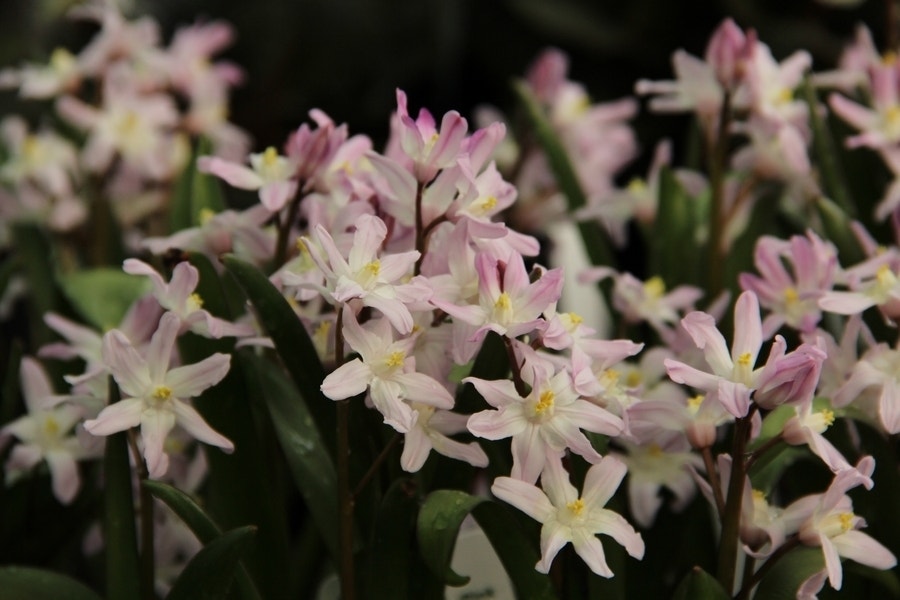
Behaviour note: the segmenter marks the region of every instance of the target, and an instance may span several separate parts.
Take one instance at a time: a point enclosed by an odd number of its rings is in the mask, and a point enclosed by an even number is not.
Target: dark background
[[[700,56],[711,32],[725,16],[732,16],[742,28],[755,28],[779,60],[800,47],[813,53],[815,69],[832,67],[857,22],[869,23],[881,48],[885,44],[888,14],[883,0],[869,0],[854,8],[835,8],[810,0],[634,0],[615,2],[573,0],[134,0],[130,15],[151,14],[161,22],[166,44],[177,26],[201,19],[225,19],[234,25],[239,37],[225,56],[245,68],[248,80],[234,95],[232,119],[254,136],[256,149],[282,143],[289,131],[305,120],[308,109],[321,108],[339,122],[348,122],[353,133],[368,133],[378,143],[385,138],[396,86],[408,91],[411,112],[425,105],[437,115],[454,108],[469,117],[475,105],[487,102],[509,111],[513,103],[510,80],[521,75],[541,49],[553,45],[570,54],[572,79],[584,82],[594,99],[614,99],[630,93],[637,78],[671,78],[670,54],[679,47]],[[77,51],[96,29],[93,25],[61,18],[70,0],[1,0],[0,5],[0,65],[16,65],[25,60],[44,60],[57,44]],[[643,148],[651,148],[660,134],[677,137],[685,130],[683,120],[641,114],[636,124]],[[36,118],[41,108],[20,105],[12,93],[0,93],[0,113],[25,111]]]

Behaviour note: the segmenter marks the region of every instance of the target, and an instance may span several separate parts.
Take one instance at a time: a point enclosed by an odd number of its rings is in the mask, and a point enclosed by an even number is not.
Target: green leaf
[[[191,530],[204,545],[208,544],[223,534],[220,528],[191,497],[174,487],[164,483],[145,479],[142,484],[152,495],[166,504]],[[244,567],[240,565],[235,576],[240,596],[246,600],[258,600],[260,595]]]
[[[208,447],[204,449],[209,462],[210,474],[207,486],[207,511],[226,529],[253,523],[258,527],[258,543],[247,556],[246,565],[263,597],[269,597],[283,591],[284,572],[288,569],[288,531],[282,497],[275,492],[281,489],[280,474],[276,446],[267,414],[262,411],[254,412],[251,402],[257,398],[240,361],[233,359],[231,369],[221,383],[205,391],[193,402],[208,424],[234,442],[235,452],[227,455],[218,448]],[[232,319],[219,276],[207,258],[203,254],[191,253],[188,260],[201,272],[197,292],[203,299],[205,308],[218,317]],[[235,341],[228,339],[214,340],[187,333],[178,342],[185,364],[195,363],[217,352],[232,353]]]
[[[104,460],[104,472],[105,478],[103,519],[106,560],[106,597],[110,600],[134,600],[141,597],[141,573],[135,524],[134,503],[132,488],[132,473],[129,459],[128,432],[124,431],[107,436]],[[120,399],[118,388],[110,375],[109,380],[109,405],[113,404]]]
[[[193,154],[189,163],[179,177],[176,183],[171,208],[170,220],[172,231],[177,231],[201,224],[203,214],[208,211],[215,213],[221,212],[225,207],[220,183],[218,178],[199,172],[197,168],[197,157],[212,154],[211,142],[205,138],[200,138],[196,143]]]
[[[534,566],[540,558],[532,543],[525,537],[513,516],[498,503],[455,490],[437,490],[427,497],[419,513],[417,525],[417,533],[420,549],[425,562],[432,571],[449,585],[460,586],[468,582],[469,578],[455,572],[449,567],[460,526],[467,515],[472,514],[489,539],[512,582],[518,598],[529,599],[556,598],[550,578],[536,571]]]
[[[229,272],[236,278],[255,308],[261,324],[271,338],[284,365],[310,409],[313,417],[329,449],[333,451],[336,446],[336,410],[333,402],[324,397],[320,390],[320,386],[325,377],[325,372],[312,341],[299,318],[282,295],[259,269],[231,255],[227,255],[222,260]]]
[[[692,198],[687,194],[670,169],[666,167],[660,171],[659,198],[659,209],[650,243],[653,249],[651,272],[658,274],[669,287],[685,284],[700,285],[704,283],[705,274],[703,270],[706,263],[698,239],[699,229],[707,224],[706,203],[700,198]]]
[[[309,409],[293,383],[278,366],[250,353],[241,355],[259,377],[258,389],[270,412],[274,428],[294,480],[334,560],[339,561],[338,532],[337,478],[334,464],[316,427]]]
[[[47,570],[28,567],[14,566],[0,567],[0,588],[3,598],[11,600],[101,600],[102,597],[78,581],[67,576]]]
[[[119,326],[129,307],[148,290],[147,279],[130,275],[117,268],[94,268],[96,269],[82,270],[59,276],[59,281],[62,291],[82,316],[102,332]]]
[[[388,490],[376,514],[371,543],[367,549],[368,559],[366,574],[368,582],[368,597],[373,600],[392,600],[396,598],[410,598],[409,587],[411,572],[413,540],[418,502],[415,484],[410,478],[397,479]]]
[[[807,104],[813,136],[813,149],[819,165],[819,171],[825,193],[848,215],[855,216],[855,206],[845,182],[845,177],[842,169],[834,140],[825,120],[823,119],[819,110],[819,102],[810,79],[805,78],[801,87],[803,98]]]
[[[587,205],[587,200],[577,175],[563,144],[538,101],[531,92],[526,83],[520,81],[514,83],[514,90],[534,130],[535,135],[542,148],[559,187],[567,199],[570,214]],[[594,265],[614,265],[613,257],[606,234],[596,221],[579,221],[578,226],[588,254]]]
[[[684,577],[673,595],[673,600],[729,600],[730,597],[715,578],[699,567],[694,567],[690,573]]]
[[[228,531],[205,546],[188,564],[177,580],[167,596],[167,600],[218,600],[226,596],[232,584],[240,560],[253,541],[256,531],[255,526],[245,526]]]
[[[825,236],[836,245],[841,264],[848,265],[856,264],[865,258],[861,247],[850,227],[851,219],[837,204],[825,198],[820,198],[816,201],[815,206],[823,225]]]
[[[53,276],[56,270],[52,246],[43,231],[34,224],[20,223],[13,226],[13,243],[18,253],[28,287],[30,300],[28,304],[29,328],[31,332],[31,342],[35,348],[54,340],[56,336],[43,321],[43,317],[47,312],[58,311],[61,301]]]
[[[825,568],[823,554],[821,548],[798,548],[791,551],[774,565],[769,573],[765,575],[756,590],[755,597],[768,600],[794,600],[799,586],[813,574]]]

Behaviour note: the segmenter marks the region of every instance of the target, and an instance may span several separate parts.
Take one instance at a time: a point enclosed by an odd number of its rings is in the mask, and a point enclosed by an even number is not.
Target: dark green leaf
[[[418,501],[414,482],[410,479],[397,479],[388,490],[377,512],[372,537],[372,541],[367,550],[368,558],[367,573],[369,596],[372,600],[390,600],[410,597],[409,589],[414,531]]]
[[[824,558],[821,548],[798,548],[791,551],[777,563],[773,567],[763,578],[756,590],[755,597],[768,600],[794,600],[799,586],[813,574],[824,569]]]
[[[97,268],[88,270],[83,270],[60,276],[59,281],[61,289],[72,304],[85,319],[103,332],[117,327],[132,303],[148,291],[147,278],[130,276],[119,268]]]
[[[515,588],[518,598],[539,599],[556,597],[549,577],[537,572],[534,567],[540,557],[531,542],[526,539],[513,516],[502,506],[489,500],[453,490],[437,490],[428,496],[419,513],[417,528],[417,535],[423,558],[431,570],[449,585],[457,586],[466,584],[470,578],[456,573],[451,569],[450,564],[460,526],[467,515],[471,512],[492,544]]]
[[[858,241],[850,228],[851,219],[837,204],[825,198],[819,198],[815,206],[823,225],[825,236],[837,246],[841,265],[851,265],[863,260],[864,255]]]
[[[29,317],[29,327],[32,334],[31,342],[36,348],[55,339],[55,334],[44,324],[43,317],[46,313],[59,310],[61,300],[54,281],[55,263],[51,244],[41,229],[32,224],[21,223],[13,226],[13,241],[19,255],[25,278],[28,284],[30,302],[28,303]]]
[[[700,567],[694,567],[690,573],[682,580],[675,592],[672,600],[729,600],[730,597],[717,580]]]
[[[570,160],[563,144],[552,125],[547,118],[541,105],[524,82],[515,82],[514,87],[517,97],[524,108],[538,141],[542,148],[559,187],[567,199],[570,213],[586,206],[587,201],[576,172]],[[594,265],[614,265],[613,257],[606,234],[596,221],[580,221],[578,226],[588,254]]]
[[[222,532],[218,525],[203,510],[192,498],[183,492],[165,483],[149,480],[145,480],[141,483],[158,499],[164,502],[191,530],[204,545],[208,544],[220,536]],[[260,598],[259,593],[242,564],[235,575],[237,585],[242,598],[246,600],[254,600]]]
[[[233,582],[240,559],[249,548],[256,532],[256,527],[246,526],[228,531],[204,547],[188,564],[177,580],[167,596],[167,600],[218,600],[226,596]]]
[[[296,485],[313,517],[314,521],[335,561],[339,560],[338,535],[337,479],[333,461],[327,451],[304,399],[280,367],[255,355],[245,354],[240,358],[245,359],[259,377],[258,389],[269,409],[273,425]]]
[[[707,223],[708,217],[705,213],[707,203],[702,198],[690,198],[669,168],[663,168],[660,174],[659,185],[659,209],[650,243],[653,250],[651,272],[660,276],[667,286],[673,287],[682,284],[703,285],[705,277],[704,269],[705,261],[701,247],[697,242],[699,229]]]
[[[65,575],[41,569],[17,566],[8,566],[0,568],[0,595],[7,600],[101,600],[102,597],[81,583]]]
[[[132,488],[132,474],[129,458],[128,431],[113,434],[107,437],[104,461],[104,472],[105,478],[103,519],[106,554],[106,597],[110,600],[134,600],[141,597],[141,573],[135,524],[134,503]],[[109,382],[109,404],[119,401],[119,390],[111,376]]]
[[[202,138],[197,141],[191,160],[177,180],[172,201],[170,219],[172,232],[199,225],[205,212],[209,211],[213,213],[221,212],[225,207],[220,184],[218,178],[199,172],[196,165],[198,157],[212,153],[211,144],[208,139]]]
[[[229,254],[222,259],[227,269],[237,280],[254,306],[260,321],[273,342],[287,370],[310,409],[318,427],[329,449],[335,449],[336,413],[334,403],[323,396],[320,390],[320,386],[325,377],[325,372],[312,341],[299,318],[282,295],[259,269]]]

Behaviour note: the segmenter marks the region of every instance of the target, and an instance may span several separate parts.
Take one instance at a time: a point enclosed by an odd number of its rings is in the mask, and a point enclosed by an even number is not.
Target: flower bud
[[[749,55],[751,46],[755,40],[755,35],[746,36],[733,20],[727,18],[717,29],[712,36],[707,46],[705,57],[706,62],[712,67],[720,84],[727,90],[734,90],[740,83],[743,76],[743,63]]]
[[[803,344],[792,352],[766,364],[760,378],[760,382],[753,395],[753,400],[763,409],[772,409],[782,404],[800,404],[811,400],[817,385],[823,362],[827,356],[821,349],[809,344]]]

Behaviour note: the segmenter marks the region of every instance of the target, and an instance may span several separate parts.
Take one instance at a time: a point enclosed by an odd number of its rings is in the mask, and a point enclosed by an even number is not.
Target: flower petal
[[[216,353],[197,363],[178,367],[168,372],[165,376],[165,382],[171,389],[174,396],[182,400],[198,396],[206,389],[215,385],[221,381],[229,371],[231,356],[220,353]]]
[[[227,438],[213,429],[194,408],[187,404],[178,400],[172,400],[172,407],[176,417],[176,423],[198,440],[221,448],[227,453],[233,452],[234,448],[234,444]]]

